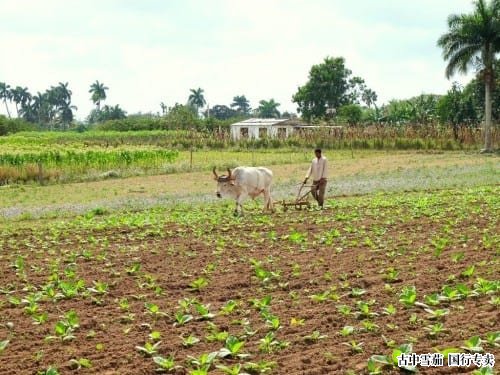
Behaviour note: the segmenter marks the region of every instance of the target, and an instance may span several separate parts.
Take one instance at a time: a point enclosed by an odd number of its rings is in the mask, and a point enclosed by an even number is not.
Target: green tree
[[[189,95],[188,100],[188,104],[193,107],[195,108],[197,114],[199,112],[200,108],[202,108],[206,103],[206,101],[204,97],[204,90],[200,88],[196,89],[190,89],[191,94]]]
[[[11,97],[10,86],[4,82],[0,82],[0,99],[3,100],[9,119],[11,118],[10,112],[7,104],[7,100],[9,100],[10,102]]]
[[[225,105],[216,105],[209,109],[210,115],[210,117],[213,117],[219,120],[225,120],[234,117],[239,113]],[[208,113],[208,109],[205,113],[205,117],[209,118]]]
[[[168,108],[166,104],[163,102],[161,102],[160,105],[162,113],[162,116],[165,116],[167,113]]]
[[[463,89],[463,95],[472,100],[474,104],[478,111],[484,112],[485,108],[485,84],[484,80],[479,77],[476,77],[469,82]],[[492,120],[496,120],[498,122],[500,119],[500,62],[497,61],[494,68],[495,81],[492,88],[491,98],[492,102]]]
[[[231,108],[235,108],[238,112],[245,115],[249,114],[251,109],[250,104],[247,98],[243,95],[239,96],[235,96],[233,99],[233,102],[230,104]]]
[[[110,120],[119,120],[127,118],[126,113],[119,105],[112,106],[104,105],[100,110],[96,109],[93,109],[87,118],[87,122],[90,124],[98,123]]]
[[[270,101],[262,100],[259,102],[259,106],[257,110],[259,117],[266,118],[278,118],[280,117],[280,113],[277,108],[278,107],[280,106],[280,103],[275,102],[274,98],[269,100]]]
[[[458,83],[454,82],[451,89],[447,93],[447,94],[439,98],[436,108],[438,116],[441,121],[452,125],[455,140],[459,140],[459,128],[463,126],[469,125],[477,122],[477,114],[472,97],[464,92]]]
[[[346,122],[350,125],[354,125],[358,124],[361,120],[362,118],[363,112],[361,108],[358,104],[346,104],[348,105],[341,106],[338,111],[338,115],[342,120]]]
[[[107,96],[106,97],[106,92],[109,88],[105,86],[97,80],[95,81],[97,82],[92,83],[90,87],[89,93],[91,93],[91,98],[92,102],[96,105],[96,108],[99,112],[101,101],[105,100]]]
[[[166,123],[168,129],[186,129],[197,128],[200,126],[200,122],[196,112],[194,112],[192,107],[176,103],[173,107],[169,108],[168,114],[165,117]]]
[[[292,101],[297,103],[299,112],[308,120],[312,118],[324,118],[327,113],[327,109],[337,109],[342,106],[348,104],[358,104],[360,98],[364,100],[362,96],[364,93],[370,105],[376,100],[376,95],[374,91],[367,89],[363,79],[357,76],[352,77],[352,71],[346,68],[344,58],[340,57],[335,58],[327,56],[321,64],[313,65],[309,73],[308,82],[303,86],[299,87],[297,92],[292,96]]]
[[[376,106],[377,97],[378,99],[376,92],[370,89],[366,88],[365,88],[362,93],[361,95],[362,101],[369,107],[367,108],[371,108],[372,104]]]
[[[485,89],[484,138],[484,151],[492,151],[491,129],[492,119],[492,99],[491,94],[495,78],[494,74],[495,54],[500,51],[500,0],[492,0],[488,3],[484,0],[476,0],[474,4],[474,12],[470,14],[453,14],[449,16],[448,21],[449,31],[441,36],[438,41],[438,45],[443,49],[443,58],[449,61],[445,71],[447,79],[457,72],[466,73],[473,66],[480,66],[479,75],[484,81]]]
[[[20,86],[16,86],[15,88],[11,89],[11,93],[10,97],[12,101],[14,101],[16,109],[17,117],[19,117],[19,105],[23,106],[24,105],[31,99],[31,95],[29,93],[27,88],[26,87],[24,88]]]

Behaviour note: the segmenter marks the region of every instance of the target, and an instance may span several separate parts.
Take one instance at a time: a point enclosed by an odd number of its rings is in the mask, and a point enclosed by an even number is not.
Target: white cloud
[[[281,103],[280,110],[297,110],[291,99],[298,86],[306,82],[310,67],[322,61],[327,56],[345,56],[347,66],[377,91],[380,101],[417,95],[423,92],[444,93],[452,84],[444,78],[445,65],[435,41],[446,28],[446,18],[449,13],[470,11],[469,0],[421,1],[412,3],[386,0],[372,1],[300,1],[240,1],[228,0],[172,2],[156,1],[70,1],[54,0],[36,1],[20,0],[15,2],[0,0],[0,12],[6,21],[0,24],[0,42],[7,58],[0,59],[0,80],[14,86],[27,86],[31,92],[41,91],[61,81],[68,82],[73,94],[73,101],[78,107],[77,118],[84,119],[92,107],[88,92],[90,84],[97,79],[109,87],[107,104],[118,104],[130,113],[160,110],[159,103],[185,103],[190,88],[203,87],[209,105],[230,103],[233,96],[245,94],[255,108],[259,100],[272,98]]]

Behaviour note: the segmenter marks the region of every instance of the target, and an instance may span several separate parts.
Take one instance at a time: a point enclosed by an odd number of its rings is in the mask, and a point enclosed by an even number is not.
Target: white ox
[[[213,173],[217,182],[217,190],[216,195],[220,198],[227,196],[234,198],[236,201],[235,215],[238,215],[239,211],[243,214],[242,203],[246,197],[254,199],[260,194],[264,194],[264,212],[267,210],[274,211],[273,204],[270,191],[273,175],[272,171],[263,167],[238,167],[232,170],[228,169],[228,176],[223,175],[218,176],[214,166]]]

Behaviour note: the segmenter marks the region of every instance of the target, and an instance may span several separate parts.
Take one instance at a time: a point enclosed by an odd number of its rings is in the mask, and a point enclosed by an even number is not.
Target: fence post
[[[191,146],[190,153],[190,169],[192,172],[193,162],[193,149]]]
[[[36,164],[38,164],[38,180],[40,185],[43,185],[43,169],[42,162],[40,161]]]

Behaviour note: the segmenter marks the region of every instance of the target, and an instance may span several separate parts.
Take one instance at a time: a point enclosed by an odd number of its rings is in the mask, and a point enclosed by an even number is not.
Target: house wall
[[[289,125],[260,125],[256,126],[252,125],[253,126],[237,125],[231,125],[230,128],[232,140],[233,139],[237,140],[241,138],[241,128],[248,128],[248,138],[259,139],[259,128],[267,128],[267,137],[277,137],[279,132],[279,128],[286,128],[286,137],[290,136],[293,131],[293,127]]]

